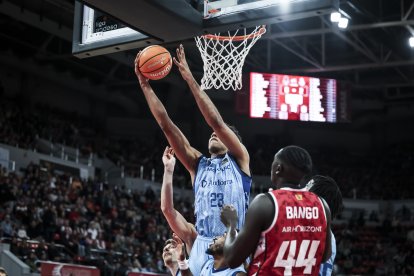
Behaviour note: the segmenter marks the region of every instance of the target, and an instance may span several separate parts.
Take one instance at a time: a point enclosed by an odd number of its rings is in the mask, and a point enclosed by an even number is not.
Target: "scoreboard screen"
[[[344,122],[349,121],[349,116],[346,91],[342,91],[341,87],[335,79],[314,78],[315,77],[262,73],[251,72],[250,75],[250,118],[259,118],[303,121],[326,122]]]

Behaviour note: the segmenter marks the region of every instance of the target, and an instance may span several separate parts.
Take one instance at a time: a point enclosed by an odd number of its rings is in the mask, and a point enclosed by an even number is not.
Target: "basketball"
[[[153,80],[158,80],[163,78],[168,75],[171,69],[172,65],[172,58],[168,50],[162,46],[156,45],[152,45],[154,46],[149,46],[144,49],[141,53],[139,57],[138,64],[138,68],[141,73],[147,78]]]

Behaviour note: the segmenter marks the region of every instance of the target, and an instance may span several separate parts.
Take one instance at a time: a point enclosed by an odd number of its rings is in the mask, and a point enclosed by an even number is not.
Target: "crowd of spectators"
[[[380,221],[373,217],[366,221],[361,215],[356,220],[352,220],[345,224],[334,225],[334,232],[336,237],[337,247],[337,253],[334,270],[336,275],[395,275],[402,276],[414,275],[414,222],[411,216],[405,217],[401,217],[397,212],[392,215]]]
[[[40,262],[46,260],[71,263],[92,264],[100,268],[102,275],[126,275],[126,271],[165,272],[161,255],[164,242],[171,234],[160,210],[159,198],[150,187],[144,192],[129,191],[121,187],[112,187],[100,182],[85,182],[65,174],[61,175],[51,173],[47,168],[32,164],[27,167],[22,176],[8,172],[2,167],[0,177],[0,232],[3,242],[11,243],[11,251],[27,263],[34,271],[38,270]],[[190,203],[181,199],[175,206],[191,221],[192,216]]]
[[[3,242],[10,243],[12,252],[30,266],[33,271],[38,271],[40,262],[47,260],[97,266],[103,275],[124,275],[128,272],[166,272],[161,255],[164,241],[171,236],[171,232],[161,212],[159,199],[150,186],[144,192],[130,191],[122,187],[112,187],[100,182],[86,182],[65,174],[60,175],[51,173],[47,167],[30,164],[21,176],[13,173],[7,173],[4,168],[0,169],[0,234]],[[366,214],[360,209],[347,221],[342,220],[334,223],[333,230],[336,236],[337,244],[336,275],[414,275],[414,215],[403,205],[400,209],[380,215],[374,212]],[[193,220],[191,199],[175,197],[175,205],[189,221]]]
[[[0,99],[0,143],[6,144],[25,149],[40,151],[37,147],[37,139],[41,138],[55,144],[59,144],[77,149],[79,150],[80,157],[88,158],[91,153],[103,158],[109,158],[118,167],[123,169],[125,176],[136,177],[142,177],[149,180],[155,180],[160,181],[162,174],[162,163],[160,160],[162,153],[167,142],[162,134],[149,141],[142,141],[138,139],[124,139],[117,137],[108,137],[102,134],[103,130],[88,120],[74,113],[65,112],[42,105],[33,106],[17,104],[10,100]],[[177,164],[176,182],[179,186],[186,187],[192,187],[189,178],[184,172],[184,168],[179,164]],[[60,151],[54,154],[60,156]]]
[[[4,242],[10,243],[12,252],[26,262],[33,271],[38,271],[40,262],[46,260],[94,265],[100,268],[102,275],[124,275],[128,271],[165,272],[161,256],[162,245],[171,233],[160,211],[159,198],[150,187],[144,192],[131,191],[99,181],[86,181],[65,173],[56,173],[46,165],[31,164],[22,172],[14,173],[0,167],[0,234]],[[10,102],[0,101],[0,142],[22,148],[36,150],[36,138],[42,138],[77,148],[85,155],[93,153],[110,158],[116,165],[124,167],[126,175],[160,181],[162,173],[162,164],[160,159],[165,141],[162,135],[148,142],[104,138],[100,130],[92,127],[90,123],[82,118],[45,107],[23,108]],[[377,213],[369,216],[376,224],[365,225],[364,216],[360,216],[342,225],[335,225],[338,248],[336,274],[414,275],[412,216],[404,209],[379,219]],[[369,153],[358,155],[331,149],[309,149],[314,159],[315,173],[330,175],[336,179],[345,198],[388,199],[414,198],[414,186],[406,183],[413,183],[414,176],[410,171],[413,166],[414,146],[409,144],[389,147],[379,154]],[[246,143],[251,156],[252,171],[254,175],[268,175],[270,165],[275,150],[287,144],[267,136],[259,138],[262,143]],[[174,183],[178,187],[191,187],[188,175],[182,166],[177,166]],[[189,221],[193,220],[191,200],[175,198],[177,207]]]
[[[114,138],[103,135],[104,130],[98,128],[86,119],[74,114],[51,109],[45,106],[23,107],[10,101],[0,100],[0,142],[25,148],[36,150],[36,138],[42,138],[55,143],[59,143],[79,149],[81,154],[86,155],[93,153],[101,157],[107,157],[123,170],[125,176],[139,177],[160,182],[162,175],[162,164],[159,159],[167,142],[161,133],[149,141]],[[414,145],[406,143],[387,147],[380,152],[364,152],[354,153],[343,150],[324,147],[320,148],[308,148],[314,160],[315,173],[329,175],[336,179],[344,196],[348,198],[381,199],[391,199],[414,198],[414,186],[405,184],[414,182],[414,175],[410,172],[414,164]],[[262,135],[254,139],[262,143],[244,141],[251,155],[251,167],[253,175],[268,175],[274,152],[290,142],[276,139],[270,136]],[[178,163],[175,176],[175,183],[180,187],[191,188],[189,175],[182,166]]]

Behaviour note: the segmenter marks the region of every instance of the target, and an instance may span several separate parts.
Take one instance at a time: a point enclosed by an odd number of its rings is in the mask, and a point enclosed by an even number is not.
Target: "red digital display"
[[[297,76],[276,74],[260,73],[250,73],[250,118],[264,118],[286,120],[313,121],[322,122],[332,122],[343,121],[337,117],[338,110],[337,106],[337,81],[334,79],[326,79],[303,76]]]

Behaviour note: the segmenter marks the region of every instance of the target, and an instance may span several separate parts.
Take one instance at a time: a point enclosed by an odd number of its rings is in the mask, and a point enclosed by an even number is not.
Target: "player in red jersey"
[[[246,215],[246,221],[244,226],[236,237],[235,219],[237,219],[237,214],[231,206],[223,207],[221,218],[228,230],[224,250],[224,256],[230,267],[239,266],[249,255],[254,253],[253,259],[250,265],[248,275],[318,275],[320,264],[328,259],[331,255],[330,226],[330,211],[326,203],[314,194],[310,192],[296,189],[301,181],[311,170],[311,164],[310,157],[306,150],[295,146],[290,146],[280,150],[275,156],[271,172],[271,182],[278,189],[265,194],[258,195],[252,202]]]

